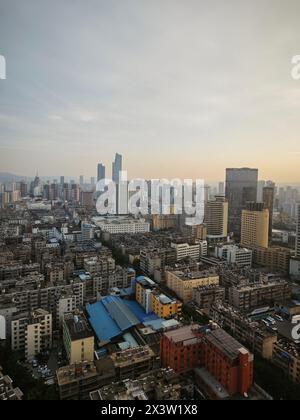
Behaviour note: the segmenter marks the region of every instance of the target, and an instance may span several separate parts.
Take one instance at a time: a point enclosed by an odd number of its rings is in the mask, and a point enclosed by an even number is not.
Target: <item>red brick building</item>
[[[248,393],[253,383],[253,356],[239,342],[234,339],[222,329],[211,330],[207,328],[202,328],[196,325],[192,325],[168,332],[163,335],[161,341],[161,362],[164,367],[170,367],[178,373],[182,373],[197,368],[202,368],[201,373],[203,377],[197,374],[200,370],[196,370],[196,377],[202,385],[209,389],[209,381],[205,381],[205,377],[204,373],[207,372],[207,377],[213,377],[216,382],[224,389],[223,399],[227,391],[229,397],[239,394],[242,395]],[[208,390],[218,399],[218,391],[214,394],[213,389]]]

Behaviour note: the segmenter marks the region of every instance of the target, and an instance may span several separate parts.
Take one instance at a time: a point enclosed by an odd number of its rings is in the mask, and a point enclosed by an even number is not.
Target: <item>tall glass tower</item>
[[[120,173],[122,170],[122,155],[116,153],[115,160],[112,165],[112,177],[113,181],[117,184],[119,184],[120,178]]]
[[[241,228],[242,210],[246,209],[247,203],[250,202],[257,202],[258,171],[258,169],[242,168],[230,168],[226,170],[226,197],[228,201],[228,232],[233,233],[238,238],[240,238],[241,232]]]

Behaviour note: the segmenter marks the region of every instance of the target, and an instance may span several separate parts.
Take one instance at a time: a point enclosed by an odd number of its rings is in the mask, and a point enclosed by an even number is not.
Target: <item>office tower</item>
[[[255,202],[257,197],[258,169],[240,168],[232,168],[226,170],[226,197],[228,201],[229,220],[228,227],[229,232],[234,233],[235,236],[239,238],[241,231],[241,220],[242,210],[246,208],[247,202]]]
[[[260,203],[263,202],[263,189],[265,188],[266,184],[267,183],[263,180],[259,180],[261,181],[258,181],[257,192],[257,196],[256,201]]]
[[[218,194],[221,196],[225,195],[225,186],[224,182],[220,182],[218,188]]]
[[[25,181],[21,181],[20,184],[20,193],[22,198],[26,197],[27,195],[27,183]]]
[[[105,179],[106,175],[106,169],[104,165],[99,163],[97,169],[97,182],[98,182],[103,179]]]
[[[210,198],[211,188],[209,185],[204,185],[204,200],[206,204],[208,202]]]
[[[221,238],[226,238],[228,233],[228,203],[227,199],[223,196],[216,196],[214,200],[209,200],[206,205],[205,212],[205,223],[207,227],[207,232],[208,236],[216,237]]]
[[[267,186],[269,187],[264,187],[263,192],[263,199],[264,207],[269,210],[269,242],[273,241],[272,240],[273,219],[275,191],[275,187]]]
[[[91,177],[91,185],[94,186],[95,184],[95,177]]]
[[[120,178],[120,173],[122,170],[122,157],[121,155],[117,153],[115,157],[115,160],[112,165],[112,177],[113,181],[117,184],[119,184]]]
[[[264,208],[264,203],[248,203],[247,209],[242,211],[241,241],[242,246],[246,246],[260,247],[267,248],[269,243],[269,210]]]
[[[84,184],[84,176],[82,175],[80,175],[79,182],[80,186],[83,186]]]
[[[50,198],[50,189],[49,180],[48,183],[44,185],[43,190],[43,198],[47,200],[51,199]]]
[[[60,178],[60,185],[63,186],[65,182],[65,178],[66,177],[62,176]]]
[[[94,193],[89,191],[82,191],[80,197],[80,202],[82,206],[89,207],[94,207],[95,203],[94,202]]]

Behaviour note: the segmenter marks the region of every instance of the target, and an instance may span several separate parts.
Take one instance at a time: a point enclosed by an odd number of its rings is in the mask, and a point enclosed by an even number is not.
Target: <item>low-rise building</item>
[[[230,331],[230,334],[242,343],[246,345],[259,355],[266,359],[271,360],[273,356],[273,347],[277,340],[277,333],[257,322],[251,322],[240,312],[225,303],[213,304],[210,311],[210,317],[223,328]]]
[[[216,303],[220,303],[225,301],[225,288],[220,286],[214,285],[204,287],[200,287],[193,289],[193,300],[201,310],[202,310],[207,314],[209,314],[211,306]]]
[[[106,217],[95,217],[93,220],[96,226],[100,228],[102,232],[107,232],[113,235],[116,234],[132,233],[133,234],[150,232],[150,223],[143,219],[137,219],[132,217],[126,216],[108,216]]]
[[[199,287],[203,287],[211,285],[219,285],[219,277],[213,269],[212,270],[196,271],[184,270],[186,271],[166,271],[166,283],[169,289],[170,289],[185,303],[193,299],[193,289]]]
[[[300,349],[299,345],[287,340],[282,338],[274,346],[273,357],[272,362],[278,367],[294,382],[298,384],[300,383]]]
[[[145,309],[146,313],[154,312],[158,317],[168,319],[181,314],[182,307],[182,303],[175,299],[167,296],[159,291],[155,282],[150,279],[146,277],[140,277],[136,279],[136,299],[139,304]]]
[[[234,245],[223,245],[215,247],[215,257],[221,260],[227,261],[228,264],[233,265],[240,267],[251,267],[253,258],[253,250],[245,248]]]
[[[90,399],[94,401],[105,400],[137,400],[164,401],[168,400],[175,401],[181,400],[185,398],[194,399],[194,385],[192,379],[186,376],[181,376],[177,374],[171,369],[159,369],[140,376],[133,380],[128,380],[111,384],[93,392],[90,395]]]
[[[22,392],[19,388],[15,387],[14,387],[12,379],[7,375],[3,374],[1,366],[0,367],[0,401],[15,400],[22,400],[23,396]]]
[[[120,380],[129,379],[133,379],[142,374],[152,371],[155,366],[156,357],[154,353],[149,346],[143,346],[129,349],[114,353],[110,357],[113,362],[116,373],[116,377]]]
[[[182,242],[180,241],[171,243],[171,248],[175,249],[176,255],[176,261],[180,261],[189,258],[199,261],[200,257],[202,256],[206,256],[207,254],[208,248],[207,241],[202,241],[196,240],[196,241],[192,243],[188,243]]]
[[[260,307],[268,305],[273,305],[276,303],[282,303],[290,300],[291,296],[291,286],[287,281],[283,280],[260,281],[253,284],[249,283],[245,285],[240,285],[234,286],[229,289],[229,303],[242,312],[247,312]]]
[[[99,374],[96,367],[94,363],[87,362],[74,365],[69,365],[61,368],[57,370],[56,374],[60,398],[60,400],[87,400],[90,393],[99,387]]]
[[[280,273],[289,274],[291,254],[290,250],[286,248],[276,247],[262,248],[264,247],[255,247],[251,250],[253,250],[253,262],[260,266],[267,267],[271,272],[275,273],[280,272]]]

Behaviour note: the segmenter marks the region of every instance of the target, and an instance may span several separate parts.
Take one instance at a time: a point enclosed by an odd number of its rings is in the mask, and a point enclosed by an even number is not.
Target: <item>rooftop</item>
[[[67,314],[66,316],[65,314],[65,323],[67,327],[72,341],[81,340],[91,337],[93,337],[93,333],[88,323],[85,318],[84,318],[80,315]]]
[[[195,333],[195,328],[197,329],[200,327],[197,325],[189,325],[178,329],[164,333],[164,336],[168,338],[171,341],[175,343],[184,343],[182,344],[187,345],[196,344],[199,340],[199,339]]]
[[[61,368],[56,371],[57,380],[58,382],[58,386],[62,386],[67,385],[71,383],[80,381],[97,376],[98,374],[96,367],[94,363],[82,363],[78,365],[69,365]]]
[[[91,305],[87,305],[86,309],[89,315],[89,320],[100,342],[107,342],[119,336],[131,328],[145,322],[159,319],[155,314],[147,314],[141,306],[136,301],[124,300],[117,296],[108,296],[96,303]]]
[[[182,271],[171,271],[172,273],[182,280],[186,281],[190,280],[194,280],[201,279],[205,278],[218,276],[215,270],[211,269],[213,270],[193,271],[188,270]]]
[[[215,329],[217,330],[210,331],[206,334],[205,339],[223,352],[231,359],[236,359],[241,352],[249,353],[240,343],[222,329]]]

